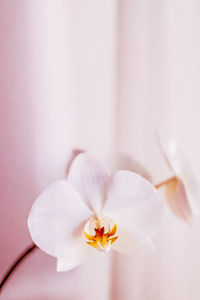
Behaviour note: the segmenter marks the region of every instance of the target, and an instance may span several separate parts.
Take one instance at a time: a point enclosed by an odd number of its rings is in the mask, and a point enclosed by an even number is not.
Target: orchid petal
[[[146,180],[138,174],[128,171],[119,171],[114,174],[111,177],[107,187],[107,199],[103,209],[104,213],[115,221],[117,225],[119,224],[137,240],[143,242],[151,237],[158,230],[163,214],[164,202],[159,192]]]
[[[200,183],[196,175],[189,162],[185,156],[175,143],[170,144],[170,159],[172,166],[175,171],[176,175],[181,179],[184,184],[186,189],[186,193],[189,199],[190,205],[193,213],[195,214],[200,212]]]
[[[133,252],[144,253],[144,254],[147,253],[151,252],[154,250],[154,246],[150,238],[142,242],[138,242],[130,232],[124,229],[118,224],[117,231],[117,235],[119,235],[119,237],[116,241],[112,246],[112,249],[119,252],[127,254],[132,254]]]
[[[162,149],[165,157],[170,167],[178,178],[181,180],[185,187],[185,194],[187,195],[188,199],[192,212],[192,213],[196,214],[200,213],[200,183],[190,163],[178,146],[174,141],[171,141],[171,142],[167,144],[170,146],[166,147],[166,143],[162,143]]]
[[[65,257],[67,253],[71,253],[75,246],[85,224],[91,216],[91,212],[81,199],[79,195],[70,182],[64,181],[58,181],[52,184],[37,198],[32,207],[28,220],[28,225],[31,236],[37,246],[50,255],[58,257]]]
[[[178,217],[189,223],[191,222],[192,214],[192,213],[188,199],[184,185],[182,181],[176,177],[175,178],[164,185],[165,191],[165,196],[168,204],[174,214]]]
[[[69,171],[68,179],[74,186],[90,209],[94,211],[98,211],[102,205],[103,197],[104,184],[108,181],[108,176],[106,172],[102,166],[99,162],[95,157],[88,153],[82,153],[77,156],[73,162]]]
[[[77,149],[73,149],[68,160],[66,168],[66,176],[68,176],[69,171],[72,164],[75,158],[80,154],[86,152],[82,149],[75,148]]]
[[[89,247],[85,244],[80,245],[82,246],[78,245],[76,246],[71,253],[68,254],[68,256],[61,257],[57,258],[57,271],[60,272],[68,271],[76,267],[85,261],[87,257],[89,254]]]

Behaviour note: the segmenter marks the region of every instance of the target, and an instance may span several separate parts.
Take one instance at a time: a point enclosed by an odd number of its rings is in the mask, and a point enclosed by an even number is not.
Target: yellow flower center
[[[106,251],[110,250],[111,246],[118,238],[118,236],[114,236],[117,230],[117,227],[115,223],[112,227],[112,229],[108,218],[103,218],[101,219],[95,218],[91,220],[90,219],[89,224],[86,224],[86,225],[83,232],[88,241],[87,240],[87,244],[97,249],[97,250]]]

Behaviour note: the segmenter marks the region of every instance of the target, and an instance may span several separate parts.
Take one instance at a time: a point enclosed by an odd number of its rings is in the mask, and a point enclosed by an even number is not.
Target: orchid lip
[[[112,244],[118,239],[118,236],[115,236],[117,229],[117,225],[114,223],[113,225],[113,221],[106,217],[98,218],[93,216],[85,226],[83,232],[87,240],[86,243],[100,251],[107,252],[111,249]]]

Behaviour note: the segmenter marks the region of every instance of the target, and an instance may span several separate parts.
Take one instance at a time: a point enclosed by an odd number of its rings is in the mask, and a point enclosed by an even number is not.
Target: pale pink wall
[[[1,224],[0,228],[1,236],[1,258],[0,271],[2,276],[9,264],[21,251],[24,246],[30,243],[26,222],[26,217],[30,204],[36,195],[35,172],[35,151],[34,128],[34,101],[31,90],[32,78],[31,32],[29,32],[30,24],[29,17],[27,14],[28,5],[19,6],[17,1],[1,1],[0,6],[0,99],[1,103],[0,114],[0,130],[1,134],[0,149],[0,184],[1,206]]]
[[[159,152],[156,144],[155,133],[158,127],[166,135],[176,137],[198,172],[200,171],[199,149],[200,145],[198,138],[200,101],[199,75],[200,65],[200,21],[199,17],[200,5],[197,0],[186,1],[142,0],[108,1],[36,0],[24,1],[6,0],[0,2],[0,131],[1,135],[0,148],[0,187],[1,203],[0,238],[1,242],[0,259],[0,271],[1,277],[12,261],[31,241],[27,230],[26,219],[31,205],[38,194],[50,181],[64,177],[65,167],[70,151],[74,146],[92,150],[103,156],[111,152],[125,152],[141,162],[152,174],[155,183],[170,175]],[[166,218],[158,235],[155,239],[156,251],[148,256],[135,255],[131,258],[117,255],[111,256],[103,256],[97,253],[88,263],[68,273],[58,274],[55,270],[55,259],[41,252],[37,251],[25,261],[5,287],[1,299],[83,299],[166,300],[198,300],[200,296],[200,237],[200,220],[197,218],[193,227],[189,228],[174,217],[166,208]]]
[[[47,184],[56,179],[64,177],[67,159],[73,147],[80,147],[104,154],[110,152],[113,142],[112,136],[113,128],[113,109],[115,77],[114,73],[116,33],[116,14],[114,1],[83,1],[18,1],[9,0],[0,2],[0,31],[1,57],[0,61],[1,117],[1,144],[0,148],[1,176],[1,241],[0,272],[2,276],[12,261],[31,241],[28,233],[26,221],[31,205],[36,197]],[[105,256],[97,253],[84,265],[77,269],[67,273],[57,274],[56,269],[56,260],[38,250],[19,268],[7,285],[2,293],[2,299],[95,299],[108,299],[110,293],[109,286],[109,255]],[[100,281],[104,288],[99,288]]]
[[[116,144],[118,150],[131,154],[145,165],[152,174],[155,183],[171,175],[160,154],[156,141],[156,130],[158,129],[168,137],[176,138],[200,175],[200,162],[199,157],[200,143],[199,139],[200,83],[199,69],[200,59],[199,51],[200,43],[200,21],[199,16],[200,6],[198,1],[133,1],[120,1],[119,26],[120,41],[119,46],[119,105],[118,140]],[[200,221],[198,217],[191,228],[187,227],[184,223],[173,217],[167,209],[166,217],[161,230],[155,240],[157,247],[153,255],[144,257],[120,258],[115,267],[118,271],[115,280],[115,299],[137,299],[144,300],[148,299],[171,300],[181,299],[188,300],[197,300],[200,296],[200,274],[199,270],[200,262]],[[121,279],[122,273],[126,274],[122,284]]]

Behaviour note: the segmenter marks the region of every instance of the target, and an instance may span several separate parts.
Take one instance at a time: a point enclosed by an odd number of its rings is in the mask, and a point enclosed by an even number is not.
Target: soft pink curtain
[[[66,164],[71,149],[78,147],[94,151],[100,156],[105,157],[111,153],[126,153],[143,164],[151,174],[155,183],[171,175],[156,145],[156,133],[157,129],[169,137],[175,137],[198,172],[200,168],[198,132],[200,124],[199,116],[200,104],[200,75],[200,3],[196,0],[185,1],[127,0],[122,1],[36,0],[1,0],[0,5],[0,95],[1,99],[0,114],[0,191],[1,201],[0,238],[1,242],[0,259],[0,276],[4,274],[9,265],[22,250],[31,243],[27,228],[26,221],[31,205],[41,190],[54,180],[64,177]],[[198,300],[200,296],[200,237],[200,219],[196,217],[193,227],[189,227],[174,217],[166,207],[166,216],[159,233],[155,239],[156,249],[154,253],[146,256],[136,254],[131,257],[117,255],[96,253],[87,263],[67,273],[55,273],[55,259],[37,250],[20,266],[2,292],[1,299],[71,299],[178,300]]]

